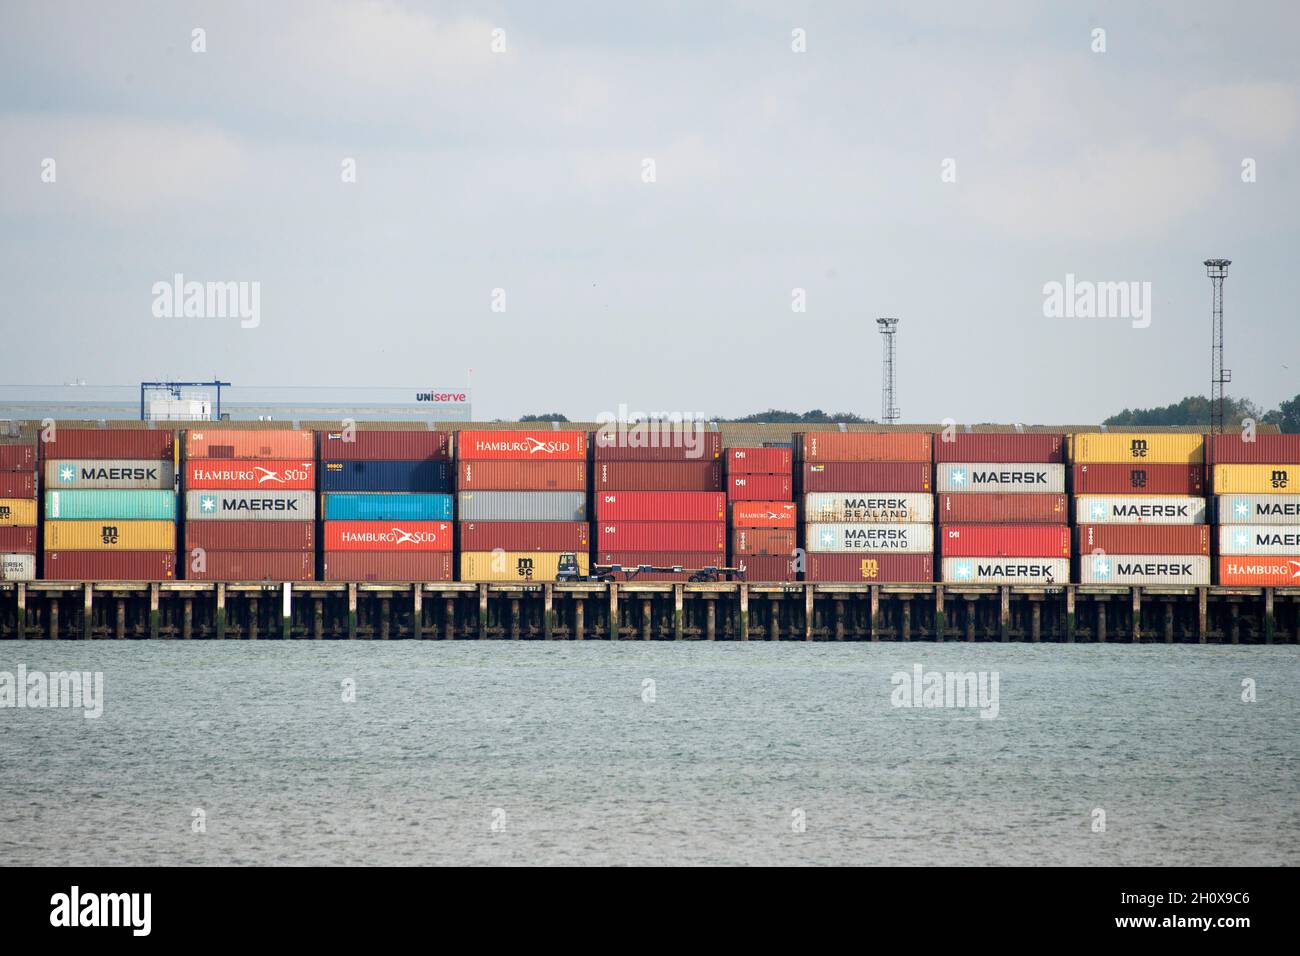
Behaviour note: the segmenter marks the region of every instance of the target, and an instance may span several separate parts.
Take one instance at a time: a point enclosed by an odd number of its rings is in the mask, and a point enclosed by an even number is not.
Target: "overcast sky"
[[[770,407],[880,413],[880,315],[899,316],[899,401],[904,421],[1094,422],[1126,406],[1162,404],[1209,391],[1210,289],[1202,259],[1233,258],[1225,293],[1232,390],[1269,407],[1300,391],[1300,56],[1300,3],[1034,3],[523,2],[515,3],[288,2],[4,3],[0,6],[0,311],[4,384],[135,383],[142,379],[219,375],[237,384],[463,386],[472,367],[476,418],[557,410],[577,419],[628,406],[734,415]],[[155,318],[152,286],[181,272],[188,280],[260,282],[260,326],[219,318]],[[1151,282],[1151,322],[1044,317],[1044,283],[1077,280]],[[792,289],[806,289],[806,312],[792,311]],[[492,311],[494,288],[505,290],[505,312]],[[206,52],[193,52],[195,28],[205,31]],[[1243,160],[1254,160],[1255,182],[1243,182]]]

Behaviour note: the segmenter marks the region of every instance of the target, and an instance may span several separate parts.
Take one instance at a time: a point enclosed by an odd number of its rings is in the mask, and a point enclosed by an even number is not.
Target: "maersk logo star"
[[[954,468],[950,473],[950,479],[953,485],[963,485],[966,480],[966,475],[963,469]]]
[[[1103,518],[1105,515],[1105,506],[1101,503],[1096,503],[1091,508],[1093,518]]]
[[[973,568],[970,562],[962,562],[957,565],[955,572],[957,579],[962,580],[969,580],[973,575]]]
[[[827,531],[821,532],[821,541],[823,545],[830,545],[834,543],[835,537],[833,532]]]
[[[1096,559],[1094,562],[1094,573],[1097,578],[1106,578],[1110,576],[1110,562],[1104,559]]]
[[[215,497],[203,496],[201,499],[201,510],[205,512],[213,512],[216,508],[216,504]]]
[[[1248,534],[1239,531],[1234,537],[1234,541],[1237,547],[1244,547],[1248,544],[1249,540]]]
[[[1234,511],[1238,517],[1247,517],[1249,514],[1249,504],[1245,501],[1239,501],[1235,504]]]
[[[75,470],[69,466],[64,466],[60,468],[59,479],[62,482],[73,482],[75,479]]]

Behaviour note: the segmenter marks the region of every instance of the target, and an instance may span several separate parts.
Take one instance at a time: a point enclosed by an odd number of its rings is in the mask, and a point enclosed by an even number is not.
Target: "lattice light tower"
[[[896,401],[896,387],[895,338],[899,318],[879,318],[877,322],[884,341],[882,376],[882,423],[893,424],[899,422],[900,414]]]
[[[1212,301],[1212,362],[1211,429],[1213,434],[1220,434],[1223,428],[1224,414],[1224,385],[1231,381],[1231,372],[1223,367],[1224,332],[1223,327],[1223,286],[1231,261],[1226,259],[1208,259],[1203,262],[1212,281],[1213,294]]]

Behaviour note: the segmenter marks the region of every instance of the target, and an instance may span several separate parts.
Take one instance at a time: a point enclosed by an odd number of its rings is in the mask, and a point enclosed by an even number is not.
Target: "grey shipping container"
[[[315,518],[315,493],[310,491],[270,491],[205,490],[186,492],[186,520],[270,520],[293,521],[311,520]]]
[[[136,490],[172,490],[175,485],[175,471],[173,463],[168,460],[112,459],[81,460],[46,460],[44,473],[46,490],[65,489]]]
[[[462,521],[587,521],[586,493],[581,491],[480,491],[458,493],[457,519]]]
[[[0,581],[26,581],[33,580],[35,576],[35,555],[27,553],[5,553],[0,555]]]

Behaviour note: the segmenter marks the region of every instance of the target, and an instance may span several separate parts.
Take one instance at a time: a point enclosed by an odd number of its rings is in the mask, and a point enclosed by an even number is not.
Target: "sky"
[[[898,402],[904,422],[1092,423],[1127,407],[1165,404],[1209,391],[1211,286],[1202,260],[1232,258],[1225,289],[1228,390],[1270,408],[1300,391],[1300,57],[1300,5],[1291,2],[1043,3],[896,2],[432,3],[396,2],[3,2],[0,19],[0,385],[118,384],[218,376],[237,385],[473,387],[475,418],[559,411],[578,421],[626,408],[737,416],[773,407],[881,414],[879,316],[898,316]],[[258,284],[257,324],[160,305],[157,286],[179,274],[193,282]],[[1049,315],[1046,287],[1073,282],[1132,283],[1146,316]]]

